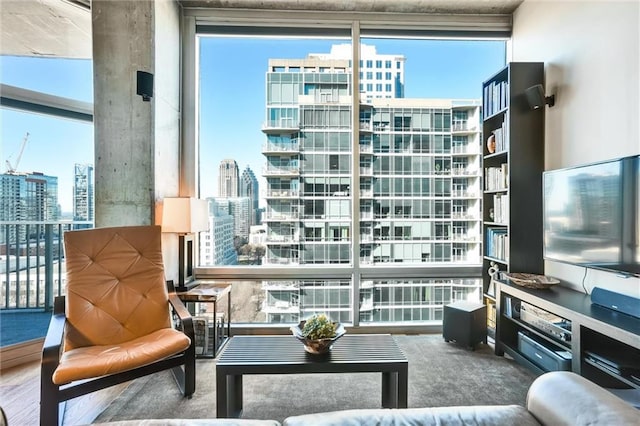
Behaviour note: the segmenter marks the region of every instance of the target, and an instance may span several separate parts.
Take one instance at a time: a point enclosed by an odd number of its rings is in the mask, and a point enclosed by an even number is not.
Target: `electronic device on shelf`
[[[640,318],[640,299],[630,296],[618,293],[598,287],[594,287],[590,296],[592,304],[594,304],[638,318]]]
[[[531,325],[542,332],[562,341],[570,342],[572,334],[571,329],[571,321],[565,319],[521,300],[520,305],[520,320]]]
[[[519,331],[518,334],[518,349],[522,355],[541,368],[547,371],[567,371],[571,370],[571,365],[572,355],[570,351],[564,350],[558,350],[551,347],[549,343],[538,341],[534,337]]]
[[[640,377],[640,359],[632,353],[628,352],[621,352],[614,354],[605,354],[588,350],[584,350],[585,359],[586,359],[616,374],[625,376],[630,375],[635,375],[636,377]]]

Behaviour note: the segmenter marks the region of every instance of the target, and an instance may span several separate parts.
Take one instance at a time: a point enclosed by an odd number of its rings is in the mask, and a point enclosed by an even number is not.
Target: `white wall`
[[[625,1],[605,0],[598,1],[570,0],[561,1],[525,0],[514,14],[513,31],[509,55],[511,61],[539,61],[545,63],[546,93],[556,95],[556,106],[546,109],[545,144],[545,168],[549,170],[640,153],[640,2],[636,0]],[[607,288],[613,291],[640,297],[640,279],[619,277],[613,274],[547,261],[545,265],[545,274],[562,279],[571,286],[582,291],[583,282],[589,293],[594,286]]]

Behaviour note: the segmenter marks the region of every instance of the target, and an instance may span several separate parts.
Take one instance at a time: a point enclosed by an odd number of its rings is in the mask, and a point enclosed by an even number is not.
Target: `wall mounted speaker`
[[[137,71],[137,94],[142,96],[143,101],[149,101],[153,96],[153,82],[154,76],[150,73],[142,71]]]
[[[525,90],[525,94],[527,101],[529,105],[532,110],[538,109],[546,105],[550,107],[554,106],[555,102],[555,95],[545,97],[544,89],[542,85],[538,84],[531,87]]]

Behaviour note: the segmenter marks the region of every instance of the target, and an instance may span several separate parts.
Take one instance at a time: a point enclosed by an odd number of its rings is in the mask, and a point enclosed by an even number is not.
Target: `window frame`
[[[465,15],[387,14],[348,12],[302,12],[290,11],[284,16],[279,11],[184,8],[182,23],[182,60],[183,78],[182,139],[180,181],[181,194],[199,194],[198,169],[199,114],[198,107],[198,36],[214,34],[232,36],[248,35],[261,36],[283,36],[350,37],[352,48],[352,76],[351,87],[360,87],[361,73],[369,70],[360,58],[359,46],[363,38],[371,37],[418,38],[492,39],[508,41],[511,34],[511,15]],[[353,326],[358,328],[360,315],[358,303],[360,296],[360,281],[383,277],[390,280],[424,278],[436,279],[447,278],[481,278],[481,264],[447,266],[435,264],[369,265],[360,263],[360,216],[360,162],[358,146],[360,138],[359,126],[352,126],[352,201],[351,235],[352,263],[348,265],[263,266],[259,268],[242,266],[196,267],[195,274],[199,277],[227,280],[312,279],[350,279],[352,284],[352,310]],[[352,123],[359,123],[359,98],[352,96]],[[412,325],[404,325],[397,327],[381,326],[376,329],[411,330]],[[255,328],[260,324],[250,324]]]

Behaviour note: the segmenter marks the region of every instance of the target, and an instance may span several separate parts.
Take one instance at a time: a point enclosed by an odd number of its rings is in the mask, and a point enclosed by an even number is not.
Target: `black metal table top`
[[[406,363],[407,359],[391,335],[361,335],[346,335],[337,340],[328,354],[316,355],[305,352],[302,343],[292,336],[234,336],[229,342],[217,361],[217,366],[247,366],[252,365],[263,366],[325,364],[355,364]]]

